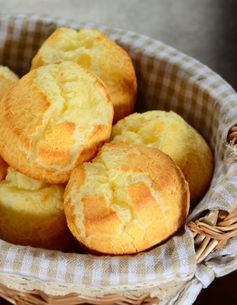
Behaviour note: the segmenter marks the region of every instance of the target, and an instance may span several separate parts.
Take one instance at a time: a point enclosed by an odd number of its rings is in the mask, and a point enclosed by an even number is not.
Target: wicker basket
[[[84,303],[103,304],[192,304],[201,290],[212,282],[216,276],[221,276],[237,269],[237,209],[234,201],[237,196],[237,182],[235,178],[237,171],[236,158],[237,128],[233,127],[237,120],[237,96],[232,88],[215,73],[197,61],[160,42],[138,34],[91,24],[84,24],[66,20],[44,17],[22,16],[0,16],[0,63],[8,66],[22,76],[29,68],[31,59],[42,42],[57,27],[66,25],[74,28],[95,27],[103,31],[128,51],[134,63],[138,79],[138,92],[137,110],[159,109],[174,110],[184,117],[188,122],[201,132],[210,144],[215,155],[215,170],[211,185],[205,196],[192,212],[186,224],[178,233],[163,244],[149,251],[132,256],[114,257],[103,256],[99,257],[85,254],[66,253],[13,245],[0,240],[0,296],[15,304],[80,304]]]

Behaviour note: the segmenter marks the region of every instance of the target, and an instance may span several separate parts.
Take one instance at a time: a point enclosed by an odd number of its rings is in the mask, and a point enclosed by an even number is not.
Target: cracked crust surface
[[[130,254],[145,250],[163,241],[175,233],[184,222],[189,210],[189,189],[181,171],[169,157],[156,148],[150,148],[142,146],[122,144],[105,144],[92,162],[87,162],[74,169],[65,191],[64,200],[64,206],[68,225],[71,231],[81,244],[93,251],[108,254]]]
[[[66,250],[70,247],[71,237],[66,222],[63,206],[63,196],[64,190],[63,186],[55,185],[50,185],[30,178],[20,173],[9,167],[6,179],[0,182],[0,238],[15,244],[28,245],[45,248]]]
[[[32,61],[32,69],[36,68],[43,65],[64,60],[68,60],[73,61],[90,70],[97,74],[104,82],[108,88],[114,108],[114,122],[115,122],[133,112],[136,96],[137,87],[135,71],[131,60],[126,51],[119,46],[102,33],[97,30],[91,29],[82,29],[78,31],[68,28],[59,28],[45,41]]]
[[[180,168],[189,184],[191,200],[192,204],[196,203],[205,193],[212,177],[214,162],[212,152],[208,145],[200,134],[183,120],[180,116],[173,112],[158,111],[154,110],[143,113],[135,113],[121,120],[115,125],[113,126],[111,139],[113,143],[121,142],[131,144],[145,145],[149,147],[154,147],[161,150],[172,158]]]
[[[49,65],[33,70],[13,85],[5,95],[0,104],[0,153],[6,162],[19,171],[30,177],[50,183],[63,183],[68,180],[71,170],[78,164],[93,158],[99,146],[110,137],[113,115],[113,107],[103,82],[90,72],[71,62]]]
[[[1,100],[6,91],[13,83],[19,79],[18,76],[7,67],[3,66],[0,65],[0,100]]]

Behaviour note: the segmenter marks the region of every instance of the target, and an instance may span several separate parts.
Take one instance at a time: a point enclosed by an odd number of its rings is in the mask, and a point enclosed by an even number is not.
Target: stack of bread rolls
[[[81,246],[89,252],[115,255],[132,254],[149,249],[172,236],[184,223],[189,211],[191,196],[191,204],[198,202],[206,192],[211,179],[213,168],[213,158],[211,150],[201,135],[174,112],[151,111],[140,114],[133,113],[136,99],[137,85],[135,70],[128,53],[98,30],[86,29],[78,31],[67,28],[59,28],[45,41],[33,59],[30,71],[20,79],[6,67],[0,67],[0,238],[12,243],[66,251],[72,249],[73,235]]]

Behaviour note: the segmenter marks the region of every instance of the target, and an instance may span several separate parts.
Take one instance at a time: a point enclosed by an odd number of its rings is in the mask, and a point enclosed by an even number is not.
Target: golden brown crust
[[[64,206],[68,225],[73,235],[87,248],[95,252],[110,254],[130,254],[145,250],[163,241],[175,233],[184,222],[189,210],[189,189],[181,171],[169,157],[157,149],[134,145],[120,144],[105,144],[92,162],[83,164],[73,170],[64,195]]]
[[[77,165],[92,158],[100,145],[110,137],[113,114],[113,107],[103,83],[92,73],[71,62],[61,62],[63,63],[49,65],[33,70],[16,83],[5,95],[0,106],[0,153],[6,162],[26,175],[36,179],[51,183],[63,183],[68,180],[71,170]]]
[[[32,69],[36,68],[43,65],[64,60],[71,60],[96,73],[104,82],[108,88],[115,110],[114,121],[115,122],[133,112],[136,98],[137,85],[135,71],[131,60],[126,51],[119,46],[102,33],[96,30],[88,29],[83,29],[78,32],[72,29],[66,28],[59,28],[45,41],[32,61]]]
[[[3,66],[0,65],[0,100],[1,100],[6,91],[14,82],[18,80],[18,76],[7,67]]]
[[[180,168],[189,184],[191,199],[191,203],[194,204],[198,202],[206,192],[212,177],[214,164],[213,156],[210,148],[201,135],[183,120],[180,116],[173,112],[157,111],[154,110],[142,113],[135,113],[121,120],[115,125],[113,126],[111,139],[113,143],[123,142],[124,143],[146,145],[150,147],[155,147],[161,150],[172,158]]]
[[[1,100],[3,96],[13,83],[18,80],[18,76],[14,73],[7,67],[3,66],[0,65],[0,100]],[[0,157],[0,181],[4,179],[7,173],[8,164]]]

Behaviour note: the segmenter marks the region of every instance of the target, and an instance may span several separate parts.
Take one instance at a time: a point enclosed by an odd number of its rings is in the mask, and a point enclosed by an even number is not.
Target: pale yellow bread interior
[[[190,189],[191,203],[197,202],[205,193],[212,177],[214,161],[211,150],[202,136],[193,128],[189,125],[177,114],[173,112],[157,111],[155,110],[142,113],[135,113],[121,120],[113,127],[111,140],[114,143],[122,142],[132,144],[146,145],[146,146],[158,148],[171,157],[180,168],[189,184]]]
[[[5,95],[0,104],[0,154],[9,165],[28,176],[49,183],[63,183],[68,180],[71,170],[77,165],[92,158],[104,141],[108,140],[111,133],[113,114],[113,106],[110,100],[103,82],[92,73],[72,62],[61,62],[63,63],[44,66],[30,72],[13,85]]]
[[[25,245],[53,249],[68,250],[71,246],[72,238],[67,227],[63,206],[63,199],[64,187],[57,185],[50,185],[30,178],[20,173],[9,167],[6,179],[0,182],[0,238],[15,244]]]
[[[0,65],[0,101],[3,96],[5,92],[12,84],[13,83],[19,79],[18,76],[7,67],[3,66]]]
[[[189,210],[189,192],[188,185],[181,171],[169,157],[158,149],[142,146],[122,144],[105,144],[94,159],[77,167],[73,171],[65,191],[64,202],[68,226],[73,234],[87,249],[101,253],[119,255],[136,253],[147,249],[165,240],[177,231],[184,222]]]
[[[133,112],[136,96],[137,87],[135,71],[131,60],[126,51],[119,46],[105,35],[97,30],[93,29],[82,29],[78,31],[68,28],[58,28],[43,44],[32,61],[32,69],[33,69],[46,64],[56,62],[63,60],[68,60],[73,61],[94,72],[102,79],[108,88],[115,111],[114,122]]]

